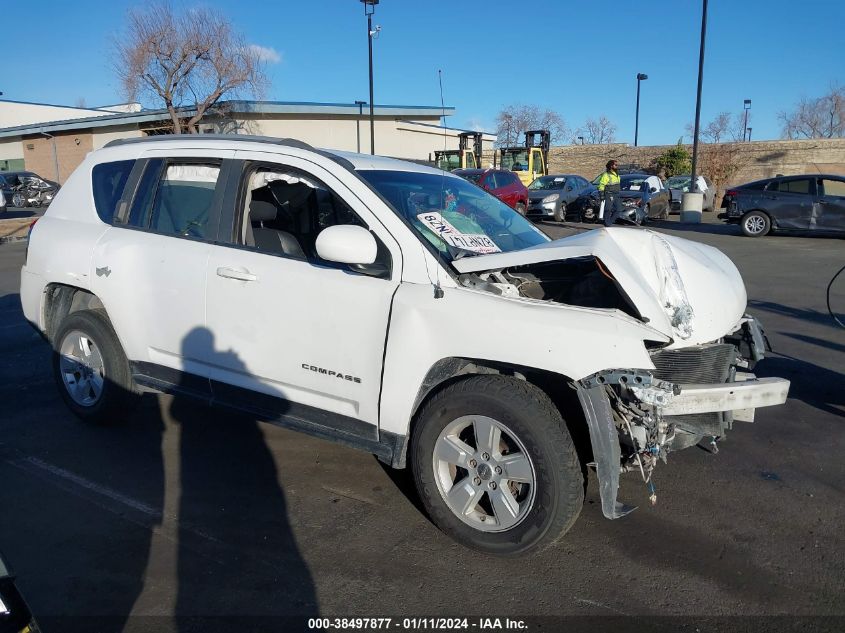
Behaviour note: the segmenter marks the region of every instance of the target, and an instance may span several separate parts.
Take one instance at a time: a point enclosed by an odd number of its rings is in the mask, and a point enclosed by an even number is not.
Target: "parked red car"
[[[455,169],[454,173],[474,183],[490,193],[524,216],[528,205],[528,190],[515,173],[511,171],[494,169]]]

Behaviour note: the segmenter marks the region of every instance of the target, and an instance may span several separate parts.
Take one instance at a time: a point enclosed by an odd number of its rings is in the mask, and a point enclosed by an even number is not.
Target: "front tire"
[[[572,439],[559,412],[545,393],[523,380],[499,375],[471,376],[448,386],[431,398],[419,414],[412,438],[412,469],[418,492],[432,520],[440,529],[465,546],[493,555],[512,556],[536,552],[554,543],[573,525],[583,505],[584,479]]]
[[[554,215],[554,220],[557,222],[565,222],[567,213],[566,203],[562,202],[555,208]]]
[[[27,205],[27,199],[23,194],[19,193],[15,193],[12,197],[12,206],[19,208],[25,208]]]
[[[54,376],[62,398],[73,413],[86,422],[101,424],[113,422],[123,417],[136,398],[134,383],[127,359],[109,321],[102,312],[95,310],[85,310],[69,314],[61,324],[54,339],[53,366]]]
[[[767,235],[771,229],[771,221],[768,215],[760,211],[752,211],[743,217],[740,224],[744,235],[750,237],[761,237]]]
[[[525,216],[526,214],[526,206],[522,202],[518,202],[515,207],[515,209],[520,215]]]

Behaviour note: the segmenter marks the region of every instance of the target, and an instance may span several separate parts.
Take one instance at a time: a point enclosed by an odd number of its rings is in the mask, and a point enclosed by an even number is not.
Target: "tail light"
[[[727,190],[725,193],[725,197],[733,197],[738,195],[740,191],[736,190]]]

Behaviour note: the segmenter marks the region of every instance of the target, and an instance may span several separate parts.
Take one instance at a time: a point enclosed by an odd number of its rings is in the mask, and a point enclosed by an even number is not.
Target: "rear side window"
[[[810,194],[810,179],[799,179],[795,180],[781,181],[775,186],[770,187],[769,190],[775,190],[781,192],[800,194]]]
[[[135,160],[126,160],[99,164],[95,165],[92,171],[92,186],[95,206],[98,215],[105,223],[112,224],[117,204],[121,198],[127,181],[134,165]]]
[[[206,238],[211,208],[220,169],[219,165],[181,164],[169,164],[165,170],[157,191],[151,212],[150,227],[154,231],[169,234],[202,238]]]
[[[750,184],[742,185],[740,188],[744,190],[755,190],[753,191],[762,190],[765,188],[772,190],[776,187],[776,182],[772,181],[758,181]]]

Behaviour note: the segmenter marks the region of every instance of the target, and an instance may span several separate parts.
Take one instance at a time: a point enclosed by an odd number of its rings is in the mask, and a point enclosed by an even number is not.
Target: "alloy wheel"
[[[435,445],[433,460],[434,475],[440,494],[451,511],[465,523],[478,530],[486,532],[499,532],[511,529],[520,523],[530,511],[535,499],[537,478],[530,455],[519,438],[502,423],[490,417],[471,415],[460,417],[449,424],[440,434]]]
[[[78,330],[72,330],[65,335],[59,346],[60,359],[59,364],[62,379],[67,392],[76,404],[88,407],[95,405],[99,400],[103,392],[104,380],[104,367],[102,355],[94,341],[86,334]]]
[[[764,219],[756,214],[745,219],[745,227],[748,233],[756,235],[762,233],[765,229],[766,224]]]

